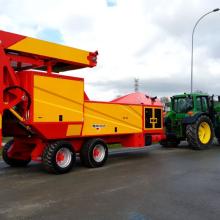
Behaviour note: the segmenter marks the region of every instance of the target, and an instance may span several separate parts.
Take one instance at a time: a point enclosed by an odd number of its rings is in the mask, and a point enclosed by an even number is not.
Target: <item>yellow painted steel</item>
[[[115,134],[122,134],[137,133],[142,132],[142,106],[128,105],[113,104],[101,103],[85,102],[84,117],[84,125],[82,135],[92,135]]]
[[[72,125],[68,125],[66,136],[73,136],[80,135],[81,134],[82,124],[74,124]]]
[[[151,129],[157,130],[161,130],[163,127],[163,122],[162,117],[163,111],[162,113],[162,108],[154,107],[150,107],[152,110],[152,117],[150,118],[150,122],[152,125],[152,127],[150,128],[145,128],[145,130],[153,130]],[[156,118],[155,117],[155,109],[160,109],[161,111],[161,124],[160,128],[155,128],[155,124],[156,125],[158,119]],[[146,119],[144,114],[144,116],[144,122]],[[147,108],[149,108],[148,106]]]
[[[84,82],[82,81],[59,78],[43,76],[35,75],[34,78],[34,122],[57,122],[62,120],[64,122],[79,122],[83,121],[83,114],[84,92]]]
[[[24,118],[19,115],[13,108],[10,108],[9,110],[15,117],[21,121],[24,121]]]
[[[199,125],[198,132],[199,139],[202,144],[206,144],[210,141],[211,135],[211,130],[210,126],[207,122],[203,122]]]
[[[87,51],[82,50],[62,45],[49,42],[33,38],[27,37],[22,40],[11,46],[8,49],[39,55],[40,55],[53,58],[82,64],[89,65],[89,62],[87,58],[89,56],[89,52]]]

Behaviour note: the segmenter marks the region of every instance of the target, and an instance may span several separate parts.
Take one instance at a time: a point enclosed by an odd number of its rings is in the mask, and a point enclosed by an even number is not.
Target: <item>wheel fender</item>
[[[192,116],[186,117],[183,119],[183,123],[184,125],[191,124],[195,123],[199,117],[202,117],[200,116],[205,115],[209,117],[209,115],[205,113],[196,113],[196,114]]]

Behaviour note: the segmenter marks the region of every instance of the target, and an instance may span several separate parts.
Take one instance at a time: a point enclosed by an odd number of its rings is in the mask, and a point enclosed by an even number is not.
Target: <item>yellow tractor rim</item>
[[[210,126],[207,122],[203,122],[199,125],[198,132],[199,139],[202,144],[206,144],[210,141],[211,135],[211,130]]]

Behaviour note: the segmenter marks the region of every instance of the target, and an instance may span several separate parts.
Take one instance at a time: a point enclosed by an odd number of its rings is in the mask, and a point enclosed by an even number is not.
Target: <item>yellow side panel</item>
[[[128,105],[113,104],[85,102],[85,106],[83,135],[89,135],[112,134],[121,134],[134,133],[138,133],[142,131],[142,106]]]
[[[68,125],[67,132],[66,136],[71,136],[80,135],[81,134],[81,130],[82,126],[81,124],[76,124],[72,125]]]
[[[8,49],[30,53],[58,59],[61,59],[67,61],[85,64],[89,64],[87,57],[89,54],[89,52],[82,50],[66,46],[53,43],[28,37],[25,38],[12,46],[11,45]]]
[[[67,122],[83,121],[83,113],[84,91],[84,85],[83,81],[73,80],[58,78],[43,76],[35,75],[34,78],[34,122],[56,122],[60,121]]]

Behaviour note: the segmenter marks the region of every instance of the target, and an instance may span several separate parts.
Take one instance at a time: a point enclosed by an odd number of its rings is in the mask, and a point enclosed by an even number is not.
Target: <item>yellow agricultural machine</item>
[[[61,75],[62,72],[82,68],[96,66],[98,52],[90,52],[61,45],[11,33],[0,30],[0,122],[1,128],[0,137],[12,137],[14,138],[3,146],[3,158],[6,163],[12,166],[25,166],[32,160],[41,161],[46,169],[51,172],[58,173],[66,173],[74,166],[76,159],[76,154],[79,153],[82,164],[88,167],[100,167],[106,162],[108,155],[108,144],[119,143],[126,147],[142,147],[150,144],[154,141],[159,141],[164,138],[163,125],[162,104],[155,98],[149,97],[141,93],[134,93],[121,97],[110,102],[100,102],[89,100],[84,90],[84,79]]]

